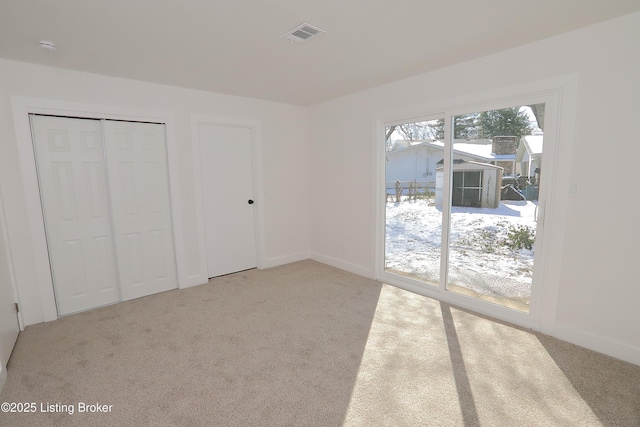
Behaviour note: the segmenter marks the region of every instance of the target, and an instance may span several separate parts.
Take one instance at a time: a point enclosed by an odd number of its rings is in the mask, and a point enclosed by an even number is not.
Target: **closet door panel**
[[[101,123],[96,120],[41,116],[33,115],[31,119],[32,132],[51,270],[59,316],[104,305],[119,301],[120,297],[118,287],[110,218],[108,193],[104,159]]]
[[[173,238],[168,175],[166,142],[164,125],[113,121],[106,120],[104,124],[109,182],[111,191],[111,202],[121,286],[123,301],[175,288],[177,287],[175,256]]]

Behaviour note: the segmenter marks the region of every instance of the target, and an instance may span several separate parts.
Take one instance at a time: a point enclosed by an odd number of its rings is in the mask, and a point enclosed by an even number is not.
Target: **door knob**
[[[250,199],[248,200],[248,204],[254,204],[254,200]]]

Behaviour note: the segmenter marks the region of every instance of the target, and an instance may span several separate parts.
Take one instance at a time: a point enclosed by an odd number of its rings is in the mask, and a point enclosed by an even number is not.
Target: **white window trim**
[[[563,247],[563,239],[556,237],[563,234],[567,210],[566,197],[569,193],[577,99],[578,78],[576,74],[554,78],[440,101],[434,100],[429,103],[381,113],[374,117],[376,173],[375,188],[376,216],[374,265],[376,279],[398,287],[525,327],[552,334],[556,329],[556,315]],[[384,132],[386,126],[416,121],[423,121],[449,117],[474,112],[542,102],[546,103],[545,122],[545,173],[542,177],[541,188],[541,198],[546,206],[539,207],[539,216],[542,220],[543,232],[537,239],[537,245],[542,249],[536,252],[534,279],[536,283],[532,290],[529,314],[506,308],[444,290],[444,277],[438,287],[385,271],[384,267],[385,209],[384,197],[385,191]],[[445,165],[451,157],[450,149],[445,151]],[[450,214],[446,202],[443,206],[443,216]],[[445,124],[445,139],[449,138],[449,129]],[[550,237],[552,233],[556,234],[552,247]],[[450,195],[450,189],[445,188],[444,192]],[[444,258],[441,265],[446,265]],[[446,269],[441,268],[442,275]]]

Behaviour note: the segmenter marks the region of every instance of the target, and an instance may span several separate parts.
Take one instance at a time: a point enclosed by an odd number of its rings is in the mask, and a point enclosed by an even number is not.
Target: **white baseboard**
[[[630,363],[640,365],[640,348],[608,338],[578,329],[574,327],[558,323],[556,323],[551,330],[541,332],[562,340]]]
[[[305,260],[310,258],[310,254],[307,250],[303,252],[295,253],[277,257],[269,258],[263,261],[259,267],[259,268],[263,269],[270,268],[291,263],[300,261]]]
[[[313,251],[309,254],[311,259],[349,272],[368,278],[375,279],[375,275],[373,271],[365,267],[328,256]]]
[[[200,274],[196,274],[198,275],[192,275],[187,277],[182,286],[179,287],[179,289],[185,289],[191,287],[196,286],[207,283],[209,278],[205,276],[207,275]]]
[[[262,262],[258,267],[258,268],[262,269],[274,267],[307,259],[309,259],[309,251],[303,251],[305,252],[296,253],[278,257],[270,258]],[[206,274],[194,274],[186,277],[182,286],[178,287],[181,289],[185,289],[190,287],[202,285],[207,283],[209,279]]]

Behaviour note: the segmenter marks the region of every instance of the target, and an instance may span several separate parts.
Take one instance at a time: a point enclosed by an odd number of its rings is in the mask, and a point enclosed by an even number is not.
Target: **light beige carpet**
[[[37,414],[0,414],[1,426],[136,426],[141,425],[232,426],[640,426],[640,368],[542,335],[501,324],[430,299],[310,261],[305,261],[262,271],[252,270],[210,280],[209,284],[183,290],[171,291],[29,327],[20,336],[9,365],[7,382],[0,396],[0,402],[35,402]],[[78,413],[80,403],[112,405],[108,413]],[[74,412],[41,412],[41,405],[56,411],[56,403],[73,407]]]

